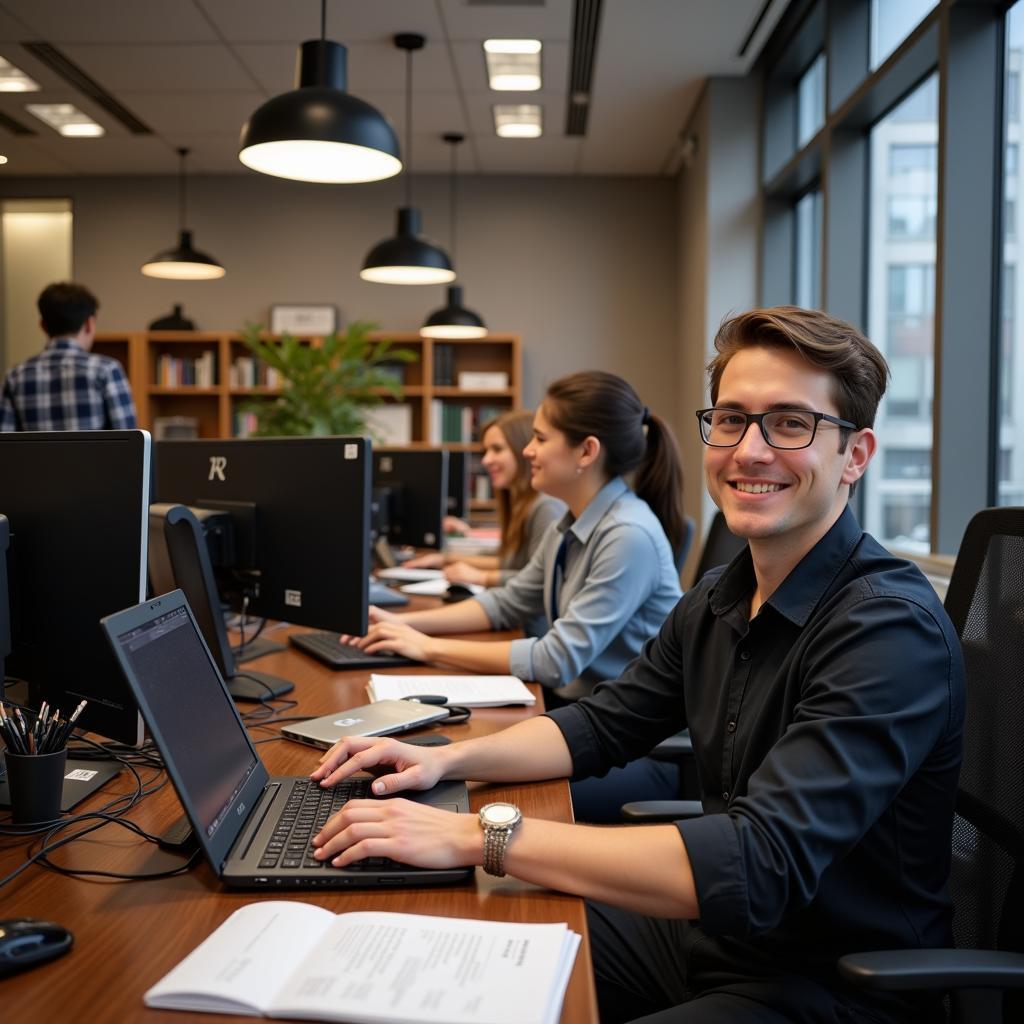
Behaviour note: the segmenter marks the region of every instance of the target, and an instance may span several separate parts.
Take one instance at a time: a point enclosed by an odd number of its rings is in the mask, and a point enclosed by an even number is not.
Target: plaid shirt
[[[71,339],[52,339],[42,352],[15,366],[7,374],[0,399],[0,431],[49,431],[135,428],[137,424],[135,406],[123,368],[116,359],[87,352]]]

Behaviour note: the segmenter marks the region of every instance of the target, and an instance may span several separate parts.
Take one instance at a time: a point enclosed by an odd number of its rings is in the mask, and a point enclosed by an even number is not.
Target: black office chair
[[[694,519],[689,516],[684,516],[684,532],[681,544],[679,549],[675,554],[675,565],[677,572],[681,573],[682,569],[692,545],[696,531],[696,524]]]
[[[652,750],[650,756],[655,760],[678,764],[680,773],[679,800],[669,801],[639,801],[623,805],[622,814],[626,820],[637,822],[671,821],[700,815],[699,786],[692,744],[688,731],[684,731],[663,741]],[[746,545],[746,540],[735,535],[729,530],[722,512],[718,510],[713,517],[704,543],[693,579],[695,584],[708,570],[729,563]],[[688,516],[687,523],[691,528],[690,540],[696,527]]]
[[[746,540],[735,535],[729,529],[723,514],[719,509],[713,516],[693,577],[694,584],[701,579],[703,575],[711,569],[729,563],[746,545]]]
[[[982,510],[967,525],[944,604],[963,644],[967,680],[964,758],[959,782],[953,837],[952,890],[956,949],[902,950],[852,954],[839,959],[839,971],[849,981],[877,990],[943,991],[951,994],[952,1021],[958,1024],[1007,1024],[1024,1020],[1024,915],[1024,507]]]

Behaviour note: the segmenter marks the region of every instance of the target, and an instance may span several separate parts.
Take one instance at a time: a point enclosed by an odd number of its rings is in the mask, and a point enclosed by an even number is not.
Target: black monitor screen
[[[451,451],[448,457],[448,487],[447,514],[464,519],[468,517],[470,509],[470,483],[471,457],[468,452],[460,451]]]
[[[447,512],[448,486],[448,452],[441,450],[383,450],[374,451],[373,484],[375,488],[387,490],[389,497],[387,520],[389,539],[397,543],[429,548],[439,548],[443,540],[443,518]]]
[[[9,520],[8,583],[12,649],[5,668],[8,675],[29,681],[30,701],[37,706],[44,700],[68,714],[82,698],[89,702],[78,724],[121,743],[136,745],[143,740],[142,719],[99,624],[101,618],[138,603],[145,595],[150,439],[145,431],[91,431],[80,432],[0,434],[0,510]]]
[[[370,441],[360,437],[304,438],[162,441],[155,444],[155,500],[230,512],[234,521],[233,564],[217,568],[218,581],[225,596],[240,610],[242,597],[247,596],[250,613],[337,632],[364,633],[367,627],[368,542],[370,509]]]

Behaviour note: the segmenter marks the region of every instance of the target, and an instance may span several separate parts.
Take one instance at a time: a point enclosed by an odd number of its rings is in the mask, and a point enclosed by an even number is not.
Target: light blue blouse
[[[561,698],[573,700],[588,694],[599,681],[616,678],[649,638],[656,633],[682,595],[668,539],[650,508],[618,477],[606,483],[576,520],[570,512],[550,527],[526,567],[504,585],[476,596],[495,629],[515,628],[543,613],[551,625],[544,636],[518,639],[511,643],[510,672],[554,689]],[[551,587],[558,549],[565,534],[569,534],[564,572],[559,582],[557,600],[560,615],[552,622]]]

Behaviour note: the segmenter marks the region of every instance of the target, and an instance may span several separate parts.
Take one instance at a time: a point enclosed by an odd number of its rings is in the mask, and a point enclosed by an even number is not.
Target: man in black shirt
[[[950,848],[964,709],[964,674],[957,638],[931,586],[911,563],[892,556],[860,529],[846,501],[877,449],[872,425],[888,372],[879,352],[856,329],[823,313],[783,307],[746,313],[723,324],[710,369],[712,408],[699,412],[707,486],[733,532],[748,539],[748,548],[727,567],[709,573],[681,600],[659,633],[619,679],[600,685],[589,698],[491,737],[427,751],[388,740],[348,740],[330,750],[313,776],[328,785],[362,767],[388,763],[397,770],[374,784],[378,793],[428,787],[441,778],[522,781],[565,774],[585,778],[641,756],[663,737],[690,728],[701,780],[704,817],[670,825],[599,829],[483,814],[484,840],[475,825],[402,800],[351,803],[316,837],[321,853],[341,864],[379,854],[423,865],[475,864],[590,898],[595,970],[604,1024],[653,1014],[651,1021],[922,1021],[935,1007],[910,997],[868,995],[845,986],[834,968],[837,957],[856,950],[951,945]]]

